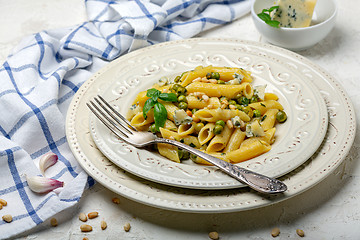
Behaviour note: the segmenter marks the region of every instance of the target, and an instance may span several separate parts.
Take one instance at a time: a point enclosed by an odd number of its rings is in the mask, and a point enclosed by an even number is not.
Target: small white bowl
[[[262,12],[263,9],[267,9],[276,4],[274,0],[253,0],[251,11],[253,21],[257,29],[265,39],[267,41],[275,45],[296,51],[303,50],[311,47],[325,38],[334,27],[337,11],[337,6],[334,0],[317,0],[312,20],[312,24],[308,27],[302,28],[286,28],[282,27],[278,28],[271,27],[258,17],[257,14]]]

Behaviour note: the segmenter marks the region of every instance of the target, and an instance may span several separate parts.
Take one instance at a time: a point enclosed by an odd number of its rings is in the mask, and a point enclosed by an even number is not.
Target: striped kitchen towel
[[[7,59],[0,69],[0,199],[6,200],[8,204],[0,209],[0,216],[12,215],[12,222],[8,223],[0,218],[0,238],[8,238],[38,225],[55,214],[77,203],[86,187],[92,185],[93,181],[82,169],[74,158],[67,143],[65,133],[65,120],[66,112],[72,98],[81,85],[96,71],[110,61],[133,50],[161,42],[189,38],[205,30],[228,23],[248,13],[250,9],[250,0],[98,0],[85,1],[89,21],[71,28],[40,32],[25,38]],[[65,182],[64,187],[45,193],[35,193],[30,188],[26,176],[42,176],[38,166],[40,158],[47,153],[57,154],[58,162],[46,171],[46,177]]]

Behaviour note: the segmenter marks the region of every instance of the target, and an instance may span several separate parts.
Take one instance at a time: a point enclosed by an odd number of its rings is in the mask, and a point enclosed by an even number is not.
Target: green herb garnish
[[[147,90],[147,92],[146,96],[150,98],[146,100],[146,101],[143,108],[143,113],[144,119],[147,119],[147,114],[153,107],[154,109],[155,130],[159,131],[159,128],[164,126],[167,118],[167,111],[163,104],[162,104],[157,100],[160,99],[169,102],[177,102],[177,96],[173,93],[160,93],[162,92],[156,89],[152,88]]]
[[[275,20],[272,20],[270,14],[273,11],[278,9],[280,7],[278,6],[274,6],[268,9],[263,9],[261,13],[258,14],[258,17],[264,21],[267,24],[273,27],[278,28],[279,28],[280,22]]]

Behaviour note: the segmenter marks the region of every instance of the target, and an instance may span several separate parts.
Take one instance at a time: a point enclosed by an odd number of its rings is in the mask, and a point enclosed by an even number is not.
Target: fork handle
[[[167,143],[185,150],[203,159],[217,167],[232,177],[243,183],[247,185],[253,189],[262,193],[268,193],[272,194],[285,192],[287,190],[287,186],[281,181],[246,169],[222,160],[203,152],[193,148],[187,145],[180,142],[169,139],[160,138],[156,138],[155,141],[157,143]]]

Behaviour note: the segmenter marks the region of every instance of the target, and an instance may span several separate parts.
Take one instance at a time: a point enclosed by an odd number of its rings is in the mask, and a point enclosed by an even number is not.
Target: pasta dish
[[[173,79],[163,77],[149,89],[138,94],[128,112],[127,117],[133,126],[142,131],[150,131],[164,138],[171,139],[182,142],[216,157],[229,162],[236,163],[251,159],[269,151],[275,139],[276,124],[285,122],[287,118],[282,105],[278,101],[278,96],[273,93],[265,92],[266,85],[255,86],[251,84],[253,80],[250,72],[240,68],[205,66],[199,66],[194,69],[183,73]],[[209,164],[204,160],[176,147],[166,144],[158,144],[156,148],[161,155],[177,163],[189,158],[197,164]]]

